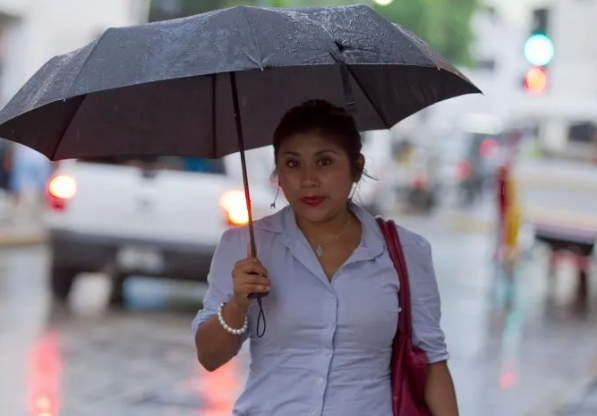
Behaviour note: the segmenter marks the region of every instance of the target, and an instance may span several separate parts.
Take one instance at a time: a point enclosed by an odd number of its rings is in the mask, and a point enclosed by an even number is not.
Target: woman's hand
[[[268,272],[258,259],[250,256],[248,258],[241,260],[236,263],[232,273],[234,292],[234,302],[241,311],[246,312],[253,300],[248,297],[250,293],[266,293],[270,290],[271,282],[268,278]]]

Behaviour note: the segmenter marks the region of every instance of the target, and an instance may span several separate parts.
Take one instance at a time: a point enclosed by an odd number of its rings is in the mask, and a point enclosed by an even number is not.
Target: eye
[[[319,166],[326,166],[331,164],[332,162],[333,161],[329,158],[326,157],[319,159],[318,162],[317,162]]]
[[[290,168],[294,168],[298,166],[299,165],[298,161],[291,159],[286,161],[286,166]]]

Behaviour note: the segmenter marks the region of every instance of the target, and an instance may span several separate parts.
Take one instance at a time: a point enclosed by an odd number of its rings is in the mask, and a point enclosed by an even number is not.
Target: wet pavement
[[[160,415],[227,416],[243,384],[247,366],[246,348],[238,358],[214,373],[203,372],[196,363],[189,325],[204,289],[197,285],[182,285],[150,280],[133,280],[127,287],[127,310],[110,312],[105,308],[109,287],[104,278],[98,275],[85,275],[77,284],[70,310],[52,307],[46,289],[48,256],[44,247],[0,251],[0,416],[99,416]],[[399,219],[406,226],[426,236],[433,243],[435,264],[443,300],[443,323],[452,357],[451,363],[463,416],[522,416],[566,393],[578,381],[593,373],[597,349],[597,306],[582,310],[575,307],[573,274],[564,267],[550,293],[547,285],[545,256],[539,249],[521,263],[514,288],[505,286],[492,267],[493,237],[486,234],[459,234],[449,230],[441,217]],[[502,301],[509,292],[513,300],[511,309]]]

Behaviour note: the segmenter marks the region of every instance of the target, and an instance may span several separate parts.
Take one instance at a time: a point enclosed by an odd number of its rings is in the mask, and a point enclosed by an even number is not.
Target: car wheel
[[[51,271],[50,282],[50,289],[55,300],[63,302],[67,300],[72,288],[73,283],[79,271],[73,269],[53,266]]]
[[[122,308],[124,305],[124,285],[126,280],[128,276],[122,274],[118,274],[112,277],[112,286],[110,294],[109,303],[110,308]]]

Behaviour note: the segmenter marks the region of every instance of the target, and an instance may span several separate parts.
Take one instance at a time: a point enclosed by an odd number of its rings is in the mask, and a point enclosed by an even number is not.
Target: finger
[[[238,270],[242,272],[243,273],[253,273],[261,275],[268,276],[268,272],[266,268],[257,260],[253,261],[251,261],[243,263],[238,266]]]
[[[234,266],[234,269],[243,269],[248,265],[252,263],[251,259],[244,259],[237,261]]]
[[[243,259],[236,262],[234,268],[236,269],[245,271],[246,270],[253,264],[258,264],[259,262],[257,259],[253,258],[245,258],[247,259]]]
[[[257,285],[266,286],[270,287],[272,284],[271,280],[264,276],[260,275],[245,274],[238,277],[236,285],[241,287],[245,285]]]
[[[267,269],[260,264],[251,264],[247,271],[248,273],[252,273],[263,276],[268,277],[268,273]]]
[[[252,293],[265,293],[269,292],[269,287],[261,285],[256,285],[252,284],[254,285],[246,285],[242,287],[242,293],[243,293],[247,296]]]

